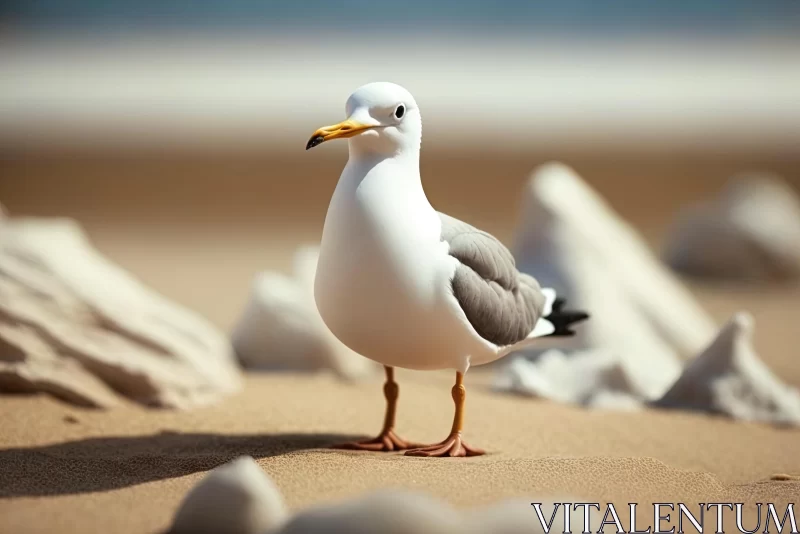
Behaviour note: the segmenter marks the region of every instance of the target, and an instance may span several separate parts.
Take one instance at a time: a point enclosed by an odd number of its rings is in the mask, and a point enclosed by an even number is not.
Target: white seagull
[[[307,143],[306,150],[338,137],[349,139],[349,159],[339,179],[325,219],[314,291],[318,311],[333,334],[351,349],[386,366],[384,392],[387,404],[384,426],[377,439],[349,444],[345,448],[376,451],[406,450],[411,456],[475,456],[484,451],[467,445],[461,438],[466,390],[462,379],[470,366],[490,363],[542,336],[572,335],[571,325],[588,317],[585,313],[564,311],[553,290],[541,288],[534,278],[518,271],[511,252],[495,237],[434,209],[427,198],[420,178],[421,112],[408,90],[392,83],[380,82],[361,86],[346,100],[346,121],[318,129]],[[432,446],[413,445],[393,433],[399,388],[394,380],[394,367],[422,370],[455,369],[457,381],[452,390],[456,413],[449,437]]]

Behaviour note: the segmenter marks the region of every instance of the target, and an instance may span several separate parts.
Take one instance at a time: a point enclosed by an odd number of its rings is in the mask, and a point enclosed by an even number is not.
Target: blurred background
[[[424,125],[422,172],[430,200],[439,209],[481,226],[510,244],[522,185],[531,169],[544,162],[558,159],[572,166],[657,246],[681,205],[715,193],[733,173],[754,168],[774,172],[800,186],[800,4],[795,1],[578,2],[367,0],[284,2],[264,0],[36,0],[6,1],[0,9],[0,200],[11,214],[75,217],[101,251],[159,291],[199,311],[223,328],[230,328],[245,302],[252,276],[262,268],[287,269],[296,245],[319,240],[327,205],[347,155],[345,142],[305,152],[307,138],[317,127],[344,119],[345,98],[358,86],[369,81],[394,81],[411,90],[422,109]],[[727,300],[708,294],[703,302],[722,321],[733,311]]]

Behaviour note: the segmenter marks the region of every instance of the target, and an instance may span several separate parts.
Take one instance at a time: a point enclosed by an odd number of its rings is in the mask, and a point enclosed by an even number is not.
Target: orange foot
[[[383,431],[377,438],[361,442],[355,442],[342,444],[333,446],[334,449],[354,450],[380,452],[400,451],[418,447],[419,445],[407,441],[399,437],[391,429]]]
[[[464,457],[479,456],[485,454],[485,450],[471,447],[463,442],[460,431],[451,434],[447,439],[440,443],[429,446],[411,449],[404,454],[407,456],[432,457]]]

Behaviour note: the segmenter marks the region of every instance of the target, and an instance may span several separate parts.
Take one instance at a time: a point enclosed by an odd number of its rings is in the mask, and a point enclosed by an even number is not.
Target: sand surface
[[[777,502],[800,499],[800,431],[687,413],[650,410],[639,413],[592,412],[547,402],[499,395],[488,391],[489,373],[476,369],[467,376],[467,441],[491,452],[481,458],[444,460],[326,450],[328,444],[378,431],[382,416],[381,377],[352,387],[327,376],[250,375],[243,392],[218,405],[189,412],[153,411],[129,404],[110,412],[81,410],[46,397],[0,396],[0,533],[150,533],[166,527],[181,498],[206,471],[243,454],[253,455],[279,486],[293,509],[391,485],[424,490],[464,507],[513,496],[538,497],[569,495],[603,502]],[[210,165],[136,164],[18,160],[6,162],[10,180],[0,180],[0,198],[14,214],[73,215],[84,225],[100,250],[164,294],[199,311],[227,330],[243,306],[252,275],[262,268],[285,269],[296,244],[318,239],[326,204],[335,181],[312,178],[330,170],[330,160],[288,173],[289,166],[275,166],[270,180],[266,161]],[[678,206],[713,191],[730,172],[759,162],[654,167],[650,161],[624,165],[577,165],[617,209],[657,243]],[[772,370],[788,383],[800,387],[800,288],[691,286],[719,323],[741,308],[752,311],[756,321],[756,349]],[[488,198],[485,172],[495,161],[433,160],[429,165],[431,198],[443,209],[475,222],[509,243],[516,213],[509,205],[536,159],[525,157],[503,167],[491,186],[502,191]],[[441,440],[449,429],[452,413],[450,374],[400,372],[399,434],[414,440]],[[798,183],[797,161],[776,168]]]
[[[367,454],[326,450],[326,445],[377,430],[383,409],[379,380],[348,387],[327,376],[275,375],[249,376],[245,392],[218,406],[186,413],[153,412],[131,405],[111,413],[78,410],[48,398],[4,398],[0,406],[3,431],[0,440],[0,512],[2,532],[114,532],[119,534],[153,532],[165,527],[183,495],[206,471],[243,454],[252,455],[280,487],[292,509],[354,495],[371,489],[394,486],[423,490],[461,505],[492,502],[500,498],[572,495],[603,502],[785,502],[800,496],[800,478],[786,481],[769,480],[776,474],[800,475],[800,430],[785,430],[697,415],[655,411],[639,413],[592,412],[547,402],[503,396],[487,391],[485,373],[475,372],[468,384],[468,439],[491,452],[484,457],[469,459],[419,459],[390,454]],[[449,374],[399,373],[401,387],[400,434],[429,442],[443,437],[449,428],[452,406],[449,393]]]

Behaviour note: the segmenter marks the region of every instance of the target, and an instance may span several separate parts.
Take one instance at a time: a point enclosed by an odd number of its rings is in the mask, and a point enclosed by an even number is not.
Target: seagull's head
[[[349,139],[351,154],[373,154],[390,156],[410,152],[418,152],[421,141],[421,117],[415,100],[407,90],[396,84],[385,82],[377,82],[365,85],[357,89],[348,99],[346,105],[346,120],[340,123],[320,128],[314,132],[306,146],[307,150],[325,142],[335,139]]]

